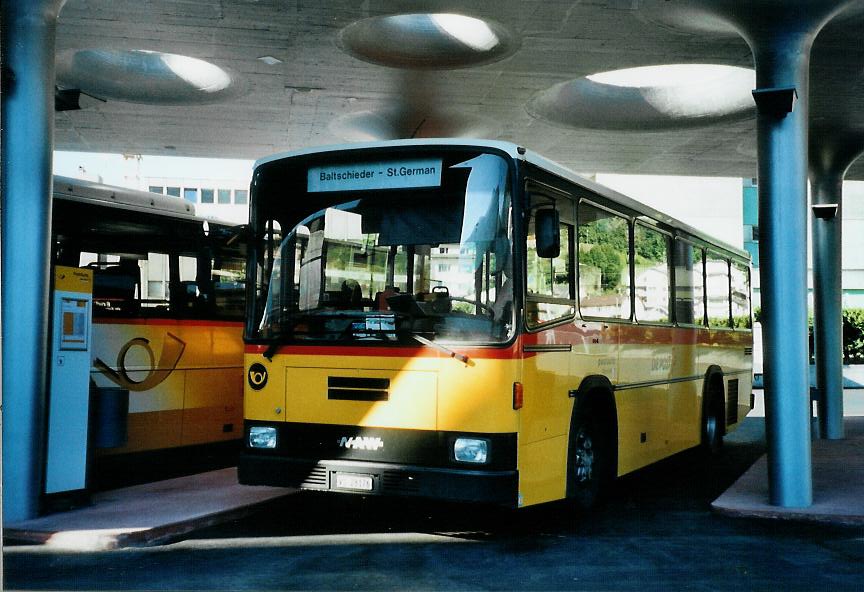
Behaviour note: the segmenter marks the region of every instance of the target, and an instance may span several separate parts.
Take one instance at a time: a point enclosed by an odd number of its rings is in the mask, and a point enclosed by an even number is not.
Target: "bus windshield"
[[[264,217],[259,250],[266,262],[260,269],[256,323],[252,330],[259,338],[283,341],[372,342],[404,343],[428,340],[448,342],[493,343],[507,341],[513,332],[512,223],[508,162],[497,155],[458,152],[430,158],[345,165],[338,167],[306,167],[303,177],[305,195],[280,195],[280,203],[293,203],[293,216],[271,205],[272,217]],[[378,171],[396,180],[366,182],[345,169],[367,171],[372,180]],[[308,214],[296,206],[298,199],[315,205],[315,210]],[[330,177],[349,177],[349,182],[326,183]]]

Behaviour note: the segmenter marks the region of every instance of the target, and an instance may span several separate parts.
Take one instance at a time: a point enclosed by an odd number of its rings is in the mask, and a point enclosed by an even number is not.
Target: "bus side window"
[[[579,206],[578,256],[579,260],[579,302],[581,314],[587,317],[597,317],[621,319],[630,319],[632,307],[630,284],[630,228],[628,220],[621,216],[583,202]]]
[[[636,320],[643,322],[666,323],[671,322],[670,309],[670,280],[669,255],[671,239],[668,235],[637,223],[634,233],[636,311],[635,311]]]
[[[716,254],[709,252],[706,262],[707,313],[709,327],[718,328],[730,328],[730,286],[729,261]]]
[[[676,323],[688,325],[704,325],[705,312],[704,305],[704,293],[703,270],[704,257],[702,249],[682,240],[675,240],[673,250],[673,257],[675,285],[674,294]]]
[[[732,304],[733,327],[737,329],[752,329],[752,320],[750,306],[750,271],[748,266],[737,262],[733,262],[731,270]]]
[[[525,306],[526,312],[526,323],[530,328],[573,316],[575,309],[573,302],[574,292],[574,280],[572,250],[573,238],[572,209],[569,200],[561,199],[556,202],[545,196],[532,196],[533,207],[528,221],[527,238],[527,289]],[[558,256],[553,258],[541,258],[537,252],[536,213],[539,209],[548,209],[552,204],[559,212],[560,246]]]

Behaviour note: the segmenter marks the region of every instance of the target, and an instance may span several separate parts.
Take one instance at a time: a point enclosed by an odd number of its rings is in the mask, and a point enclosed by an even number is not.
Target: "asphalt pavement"
[[[6,547],[4,556],[5,589],[54,590],[664,590],[861,590],[864,586],[864,529],[725,517],[711,512],[711,503],[765,452],[764,419],[751,416],[729,437],[720,456],[709,462],[696,453],[685,453],[620,480],[604,506],[582,515],[562,502],[512,512],[487,507],[300,493],[262,505],[250,516],[196,532],[181,541],[161,546],[97,552],[58,551],[42,546]]]

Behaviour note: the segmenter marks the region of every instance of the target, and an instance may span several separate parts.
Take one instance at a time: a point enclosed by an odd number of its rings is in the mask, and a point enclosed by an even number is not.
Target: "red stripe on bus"
[[[233,327],[242,328],[244,324],[242,321],[213,320],[193,319],[144,318],[115,318],[97,317],[93,319],[93,324],[116,325],[139,325],[162,326],[200,326]]]
[[[348,346],[344,345],[334,346],[308,345],[284,345],[277,348],[273,355],[318,355],[363,356],[389,358],[420,357],[447,358],[448,354],[435,348],[426,346],[373,347]],[[497,348],[461,347],[454,345],[448,347],[457,353],[466,355],[470,358],[479,359],[518,359],[521,355],[521,347],[518,341],[507,348]],[[245,353],[250,354],[263,354],[269,347],[265,345],[250,345],[246,344]]]
[[[575,324],[561,325],[533,333],[523,335],[524,344],[537,345],[583,345],[587,342],[591,345],[643,345],[649,343],[659,345],[742,346],[746,346],[752,344],[752,333],[748,332],[702,328],[635,325],[597,322],[593,321],[583,322],[579,321]]]

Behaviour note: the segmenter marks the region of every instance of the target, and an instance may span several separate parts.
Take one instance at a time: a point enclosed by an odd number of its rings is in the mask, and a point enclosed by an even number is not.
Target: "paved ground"
[[[269,504],[248,518],[198,532],[194,538],[159,547],[83,553],[57,552],[41,547],[7,547],[4,564],[7,589],[241,590],[309,589],[406,590],[756,590],[861,590],[864,586],[864,530],[733,519],[712,514],[709,504],[764,452],[764,421],[749,417],[727,443],[722,455],[708,468],[695,454],[685,454],[622,480],[606,506],[588,515],[576,515],[565,504],[552,504],[515,513],[465,506],[412,503],[302,494]]]

